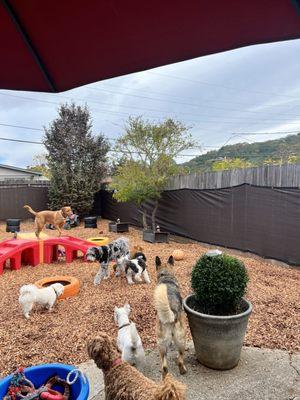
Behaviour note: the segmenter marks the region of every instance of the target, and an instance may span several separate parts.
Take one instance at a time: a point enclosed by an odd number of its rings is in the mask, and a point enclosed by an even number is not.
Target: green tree
[[[152,229],[155,229],[155,219],[158,206],[158,200],[170,177],[182,171],[182,167],[176,165],[175,159],[182,151],[193,147],[192,139],[188,128],[181,122],[168,119],[160,123],[153,123],[144,120],[140,117],[135,118],[129,118],[124,135],[119,138],[115,147],[115,151],[121,156],[122,162],[117,166],[111,187],[115,189],[114,196],[118,201],[124,202],[128,201],[133,202],[138,205],[143,217],[143,228],[147,229],[147,215],[145,204],[147,200],[154,200],[154,206],[151,217],[152,221]]]
[[[33,165],[29,166],[26,168],[32,171],[36,171],[42,173],[44,177],[50,178],[51,176],[50,170],[47,161],[47,155],[45,154],[40,154],[33,157]]]
[[[300,155],[291,154],[288,154],[284,155],[280,155],[277,157],[270,157],[264,160],[264,165],[276,165],[291,164],[295,164],[300,163]]]
[[[210,171],[213,163],[219,159],[228,158],[233,159],[238,158],[246,160],[250,162],[255,166],[260,166],[266,164],[278,164],[300,162],[300,156],[300,134],[295,135],[290,135],[280,139],[270,140],[264,142],[248,143],[239,143],[232,145],[226,145],[215,151],[210,151],[205,154],[196,157],[185,163],[185,165],[191,172],[202,171]]]
[[[71,205],[76,212],[82,215],[87,215],[93,207],[94,195],[99,189],[101,181],[106,176],[107,166],[107,153],[109,149],[108,142],[102,134],[95,136],[92,135],[92,125],[90,112],[87,107],[77,106],[74,103],[61,105],[58,110],[58,116],[45,131],[44,143],[48,153],[47,160],[51,175],[51,181],[49,191],[50,207],[53,209],[58,209],[65,205]]]
[[[296,164],[300,163],[300,156],[299,154],[297,155],[294,154],[293,156],[292,154],[288,156],[288,158],[287,163],[290,164]]]
[[[224,158],[223,160],[219,160],[214,162],[212,165],[212,171],[218,171],[227,170],[248,168],[253,166],[253,164],[249,161],[239,158]]]

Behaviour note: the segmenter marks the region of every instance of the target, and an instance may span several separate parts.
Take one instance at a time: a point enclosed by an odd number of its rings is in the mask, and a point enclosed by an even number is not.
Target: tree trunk
[[[139,212],[140,210],[140,212],[142,215],[142,220],[143,228],[144,230],[148,229],[147,220],[147,213],[146,209],[144,209],[141,205]]]
[[[143,228],[143,229],[147,230],[148,226],[147,225],[147,213],[144,209],[142,212]]]
[[[153,208],[151,217],[152,223],[152,230],[155,231],[156,231],[156,214],[158,207],[158,199],[155,200],[154,208]]]

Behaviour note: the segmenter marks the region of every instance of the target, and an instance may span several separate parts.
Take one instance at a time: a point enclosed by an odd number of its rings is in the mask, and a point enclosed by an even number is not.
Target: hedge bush
[[[196,301],[203,313],[221,315],[235,313],[246,291],[248,279],[247,271],[243,263],[236,258],[225,254],[214,256],[204,255],[198,260],[193,268],[191,282]]]

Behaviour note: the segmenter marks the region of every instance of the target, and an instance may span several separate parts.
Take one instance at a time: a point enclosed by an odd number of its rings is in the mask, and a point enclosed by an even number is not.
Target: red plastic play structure
[[[7,240],[0,243],[0,274],[2,274],[4,266],[6,260],[10,259],[10,263],[11,269],[16,270],[20,269],[22,264],[25,264],[35,266],[40,263],[39,250],[39,242],[37,241],[22,239],[24,240]]]
[[[20,269],[22,265],[28,265],[35,266],[41,263],[51,263],[58,260],[59,246],[63,247],[65,251],[65,259],[68,264],[78,257],[78,251],[82,252],[83,256],[84,256],[88,248],[93,246],[93,243],[77,238],[69,236],[65,236],[63,237],[54,237],[41,240],[17,239],[6,240],[0,243],[0,274],[2,274],[6,261],[10,259],[10,265],[11,269],[16,270]]]
[[[65,258],[67,263],[71,262],[78,257],[78,251],[81,251],[84,255],[89,247],[93,247],[93,243],[81,239],[69,236],[62,237],[55,237],[43,240],[44,246],[44,263],[51,263],[58,260],[58,246],[64,247],[65,251]]]

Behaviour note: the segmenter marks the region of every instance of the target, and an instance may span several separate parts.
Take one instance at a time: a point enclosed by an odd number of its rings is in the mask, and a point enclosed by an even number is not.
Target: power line
[[[118,107],[128,108],[134,110],[138,110],[152,112],[164,112],[166,116],[166,114],[176,114],[195,116],[195,114],[182,112],[173,112],[161,110],[142,107],[136,107],[130,106],[118,105]],[[4,93],[0,92],[0,95],[27,100],[36,101],[49,104],[60,105],[60,103],[42,99],[23,96],[14,95],[9,93]],[[102,105],[115,106],[115,104],[96,101],[94,100],[75,97],[63,96],[57,97],[73,101],[81,101],[87,103],[89,102]],[[206,107],[215,109],[219,109],[227,111],[256,113],[262,114],[263,112],[236,109],[224,108],[220,107],[203,105],[199,105],[200,108]],[[231,124],[236,122],[234,121],[223,121],[219,119],[213,120],[206,120],[202,119],[190,119],[190,122],[203,123],[218,123]],[[251,117],[249,122],[279,121],[283,123],[285,122],[291,124],[299,124],[299,122],[289,122],[287,118],[287,120],[272,118],[267,118],[258,120]],[[99,109],[94,109],[101,112],[102,111],[118,115],[122,114],[131,116],[133,114],[129,112],[117,111],[113,111],[105,108]],[[241,116],[238,117],[232,116],[229,118],[238,120],[249,119],[249,117]],[[156,119],[166,118],[163,116],[149,116],[149,118],[158,118]],[[292,114],[285,114],[295,117],[300,117],[300,115]],[[92,88],[97,91],[101,89]]]
[[[121,85],[121,89],[127,89],[136,91],[141,92],[146,92],[147,94],[151,93],[155,95],[164,96],[169,98],[171,94],[151,90],[145,89],[137,88]],[[218,99],[219,102],[233,104],[248,106],[250,106],[250,104],[248,103],[244,103],[226,100],[222,99],[222,100]],[[182,100],[186,99],[187,100],[193,100],[193,98],[184,96],[177,96],[173,94],[172,93],[172,98],[176,98]],[[120,89],[120,85],[115,85],[106,83],[105,81],[104,88],[107,86]],[[213,102],[215,101],[215,99],[205,98],[204,100],[206,101]],[[122,94],[127,95],[134,95],[127,93],[123,93],[122,91]],[[91,87],[87,87],[90,88],[96,89],[97,88]]]
[[[93,88],[91,87],[88,89],[101,92],[106,92],[114,94],[117,94],[125,96],[131,96],[135,97],[140,98],[158,101],[170,103],[182,105],[186,105],[196,107],[204,108],[208,108],[220,110],[249,113],[254,114],[264,114],[266,113],[266,111],[260,111],[246,110],[230,108],[215,106],[204,104],[198,104],[186,103],[169,100],[159,99],[147,96],[138,95],[130,94],[126,94],[118,92],[108,91],[110,90],[105,89]],[[296,114],[294,114],[284,113],[286,112],[282,113],[281,114],[289,116],[300,117],[300,115]],[[188,113],[184,113],[180,112],[178,113],[189,115],[193,115],[195,114]],[[271,113],[267,112],[269,114],[272,115],[278,115],[278,113]],[[149,111],[159,111],[154,109],[153,109],[149,109]],[[104,104],[111,104],[109,103],[101,103]],[[127,108],[129,108],[126,106],[122,106]]]
[[[300,128],[299,130],[287,131],[266,132],[232,132],[227,140],[231,140],[233,136],[237,137],[242,136],[249,136],[270,135],[276,135],[295,134],[300,133]],[[6,123],[0,123],[0,126],[12,127],[17,128],[29,130],[39,131],[43,131],[43,129],[41,128],[31,127],[19,125],[15,125]],[[209,145],[205,146],[203,144],[202,148],[206,148],[213,147],[211,148],[216,148],[219,146],[213,146]],[[114,141],[118,140],[118,138],[107,138],[107,140]],[[199,140],[196,137],[195,140]],[[221,146],[222,148],[225,144]]]
[[[182,105],[190,106],[200,108],[198,107],[205,108],[210,108],[229,111],[248,112],[248,113],[263,114],[266,112],[264,111],[254,111],[248,110],[234,109],[221,107],[217,106],[207,105],[206,103],[202,104],[181,102],[171,100],[161,99],[156,98],[142,95],[133,94],[120,92],[108,90],[107,89],[90,87],[89,86],[88,90],[93,90],[99,92],[104,92],[126,96],[129,96],[137,98],[147,99],[153,101],[157,101]],[[299,115],[284,113],[283,112],[284,115],[295,116],[299,117]],[[278,115],[273,113],[272,113],[271,115]]]
[[[247,135],[251,136],[256,135],[278,135],[300,133],[300,127],[299,130],[286,131],[264,132],[235,132],[229,133],[232,135]],[[20,125],[16,125],[5,123],[0,123],[0,126],[12,127],[30,130],[43,131],[45,130],[43,128],[31,127]],[[108,140],[117,140],[117,138],[108,138]],[[120,125],[118,125],[122,128],[124,127]],[[109,122],[111,121],[106,121]]]
[[[0,137],[0,140],[14,142],[25,143],[34,144],[45,145],[42,142],[32,141],[27,140],[15,139],[10,138]]]
[[[31,144],[44,145],[44,143],[42,142],[25,140],[0,137],[0,140],[12,142],[17,143],[22,143]],[[269,156],[274,156],[274,154],[258,154],[240,153],[237,149],[237,157],[255,158],[259,158]],[[180,158],[181,157],[192,157],[197,158],[202,156],[204,154],[180,154],[176,157]],[[145,154],[134,151],[132,152],[128,151],[124,151],[121,153],[130,154]],[[111,150],[108,152],[113,153],[120,153],[115,150]],[[228,141],[225,144],[219,148],[219,150],[223,149],[226,145]],[[210,146],[203,146],[203,148],[212,147]],[[113,139],[116,140],[118,139]]]
[[[34,141],[30,140],[25,140],[10,138],[0,137],[0,140],[2,140],[16,142],[24,143],[37,144],[42,144],[43,146],[43,142]],[[105,139],[115,141],[118,139],[114,138],[107,138]]]
[[[42,128],[26,127],[28,126],[14,125],[10,124],[0,123],[0,126],[12,127],[16,128],[20,128],[28,130],[43,131],[43,129]]]
[[[42,142],[32,141],[16,139],[1,137],[0,136],[0,140],[13,142],[24,143],[33,144],[44,145],[44,143]],[[196,157],[199,155],[197,154],[181,154],[183,155],[178,155],[178,157]],[[145,154],[134,151],[132,152],[128,151],[122,151],[122,153],[131,154]],[[117,153],[117,151],[113,150],[108,151],[110,152]]]
[[[149,74],[166,77],[169,78],[180,80],[187,81],[194,83],[198,83],[198,84],[210,86],[219,87],[229,90],[233,90],[239,92],[245,92],[261,94],[267,95],[284,97],[294,99],[298,99],[299,101],[299,97],[282,94],[278,93],[261,91],[248,89],[240,89],[233,87],[225,85],[208,82],[196,80],[188,78],[180,77],[168,74],[164,74],[156,72],[150,71],[148,71]]]
[[[291,134],[300,133],[300,129],[298,130],[293,131],[277,132],[258,132],[250,133],[252,132],[244,133],[233,133],[234,136],[236,134],[241,135],[248,135],[252,136],[259,135],[272,135]]]

